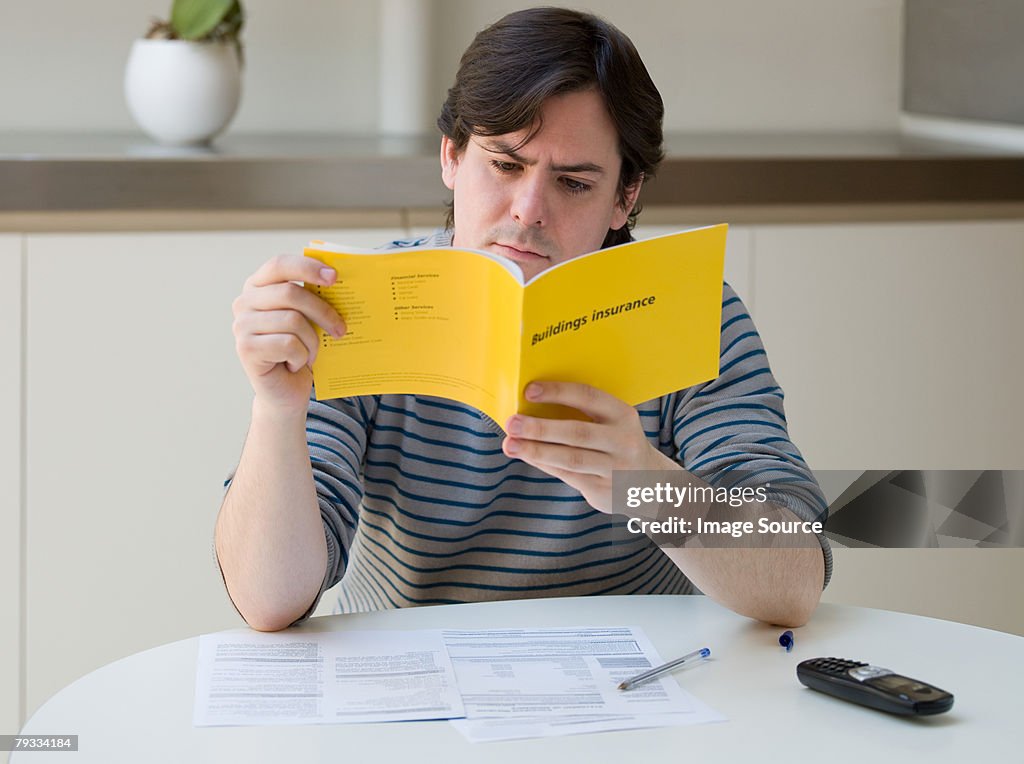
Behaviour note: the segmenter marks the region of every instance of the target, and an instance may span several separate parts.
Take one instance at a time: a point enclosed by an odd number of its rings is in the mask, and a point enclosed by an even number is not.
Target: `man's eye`
[[[582,194],[591,190],[591,186],[588,184],[581,181],[570,178],[564,178],[563,183],[568,191],[573,194]]]
[[[496,160],[491,160],[491,164],[499,173],[506,174],[514,172],[518,167],[515,163],[511,162]]]

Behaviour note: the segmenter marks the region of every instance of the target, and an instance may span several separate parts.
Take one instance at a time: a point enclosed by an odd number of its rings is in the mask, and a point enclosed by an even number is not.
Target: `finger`
[[[597,495],[602,492],[610,494],[611,490],[607,478],[577,473],[552,467],[537,467],[547,474],[560,480],[567,485],[577,490],[585,499],[591,507],[599,511],[611,513],[609,509],[597,504]]]
[[[338,338],[345,333],[346,328],[343,319],[331,305],[321,298],[300,286],[286,282],[273,284],[247,291],[235,304],[236,315],[246,311],[267,311],[286,310],[299,312],[308,320],[323,328]]]
[[[267,374],[280,364],[284,364],[291,373],[301,370],[309,361],[308,349],[297,336],[290,334],[269,334],[265,335],[244,335],[237,341],[239,357],[260,376]]]
[[[523,393],[528,401],[563,405],[581,411],[595,421],[606,421],[614,419],[622,415],[625,409],[633,410],[629,406],[619,399],[593,386],[579,383],[559,382],[545,380],[530,382]]]
[[[614,446],[609,427],[591,422],[578,420],[557,420],[516,414],[507,421],[505,429],[508,434],[515,437],[535,441],[568,445],[586,449],[611,453]]]
[[[309,322],[302,314],[295,311],[281,311],[249,311],[241,315],[235,322],[235,329],[236,335],[245,334],[258,335],[286,334],[296,335],[307,349],[310,364],[315,360],[319,346],[319,337]]]
[[[601,452],[567,446],[508,437],[502,444],[503,451],[508,457],[520,459],[535,466],[552,467],[576,473],[599,476],[611,475],[612,461],[609,455]]]
[[[601,479],[596,476],[568,471],[542,464],[530,464],[536,469],[552,477],[556,478],[567,485],[582,493],[588,489],[591,485],[591,481]]]
[[[266,286],[272,284],[293,281],[299,281],[329,286],[335,282],[337,276],[336,271],[317,259],[299,255],[282,254],[270,259],[245,281],[246,288]]]
[[[582,492],[596,479],[596,476],[573,472],[550,466],[539,466],[538,468],[550,475],[557,478],[568,485]]]
[[[610,507],[600,503],[599,496],[603,494],[610,494],[611,490],[608,478],[573,472],[545,465],[531,465],[548,475],[554,477],[579,492],[592,508],[600,512],[611,513]]]

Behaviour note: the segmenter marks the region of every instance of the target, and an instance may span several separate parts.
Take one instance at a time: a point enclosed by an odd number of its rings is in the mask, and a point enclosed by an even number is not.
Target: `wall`
[[[662,0],[628,3],[596,0],[570,6],[590,9],[617,24],[634,39],[666,101],[667,130],[883,130],[895,128],[899,104],[901,20],[902,0],[773,0]],[[143,35],[151,18],[166,14],[171,1],[101,0],[56,0],[46,3],[4,3],[0,19],[0,130],[94,131],[135,129],[122,97],[123,70],[133,38]],[[375,126],[377,110],[377,4],[342,0],[326,3],[315,0],[247,0],[246,65],[243,100],[232,131],[372,131]],[[435,86],[439,105],[453,75],[459,56],[476,31],[512,9],[539,4],[493,0],[435,0]]]
[[[17,235],[0,235],[0,354],[5,360],[0,366],[0,734],[9,734],[19,727],[23,711],[21,701],[22,670],[20,648],[23,637],[23,525],[22,392],[23,364],[23,301],[24,237]]]
[[[1020,42],[1020,31],[1024,23],[1024,5],[1017,0],[909,0],[906,6],[906,34],[904,44],[904,107],[907,112],[960,119],[1013,124],[1024,129],[1024,98],[1020,84],[1024,76],[1024,48]]]
[[[43,3],[3,2],[0,20],[0,130],[97,131],[136,129],[123,100],[123,75],[132,40],[144,34],[152,18],[167,18],[172,0],[99,0],[89,3],[65,0]],[[376,109],[375,4],[348,0],[321,2],[314,0],[244,0],[249,17],[244,35],[246,58],[242,104],[232,128],[241,131],[368,131],[374,128]]]
[[[625,3],[612,0],[593,0],[585,4],[567,3],[570,7],[585,7],[617,25],[634,41],[666,103],[666,130],[777,131],[826,130],[846,131],[894,129],[899,100],[902,1],[898,0],[772,0],[673,0]],[[442,27],[439,43],[441,71],[454,72],[459,56],[476,31],[514,9],[544,4],[491,0],[445,0],[447,24]]]

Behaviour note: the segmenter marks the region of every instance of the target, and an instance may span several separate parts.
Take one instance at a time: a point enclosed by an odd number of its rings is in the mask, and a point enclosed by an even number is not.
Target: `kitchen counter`
[[[10,230],[41,228],[63,216],[82,221],[117,213],[137,221],[194,212],[195,220],[232,213],[240,218],[331,215],[351,218],[353,214],[403,212],[405,222],[416,224],[416,210],[435,218],[450,196],[440,180],[437,137],[332,136],[319,134],[227,135],[208,148],[168,148],[155,145],[137,134],[52,134],[0,133],[0,227]],[[765,220],[784,220],[793,209],[803,210],[803,218],[893,207],[906,210],[960,210],[959,217],[1024,217],[1024,152],[917,138],[894,132],[837,134],[667,134],[665,159],[656,178],[645,185],[642,197],[650,223],[669,210],[744,212],[758,211]]]

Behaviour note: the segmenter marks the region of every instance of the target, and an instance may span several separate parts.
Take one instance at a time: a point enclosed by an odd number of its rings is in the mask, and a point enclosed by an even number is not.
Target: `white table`
[[[11,764],[38,764],[42,761],[73,762],[341,762],[383,764],[394,762],[512,762],[516,764],[616,762],[624,764],[651,758],[692,762],[809,762],[825,764],[886,761],[957,762],[1024,761],[1024,637],[919,616],[823,603],[808,626],[795,631],[795,648],[788,654],[776,642],[781,630],[734,615],[704,597],[630,596],[531,600],[422,608],[313,619],[300,630],[460,628],[640,625],[666,660],[707,644],[714,652],[710,662],[674,675],[684,687],[728,717],[728,723],[484,744],[467,743],[447,722],[259,727],[193,728],[192,719],[198,639],[193,638],[145,651],[96,670],[56,694],[27,722],[23,734],[79,734],[79,752],[14,752]],[[928,718],[900,718],[846,703],[802,687],[795,677],[795,666],[801,659],[835,655],[867,661],[940,686],[956,695],[952,712]]]

